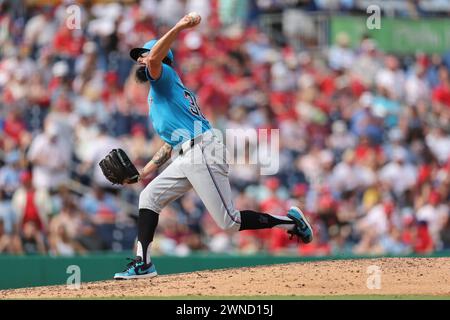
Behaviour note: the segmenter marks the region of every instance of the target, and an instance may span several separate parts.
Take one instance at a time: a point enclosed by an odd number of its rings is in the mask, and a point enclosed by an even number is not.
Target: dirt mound
[[[51,286],[0,291],[0,298],[94,298],[109,297],[113,298],[134,297],[209,296],[305,296],[350,295],[429,295],[450,296],[450,258],[387,258],[385,259],[341,260],[290,264],[197,272],[164,276],[148,279],[121,281],[108,281],[83,283],[79,290],[68,289],[64,286]]]

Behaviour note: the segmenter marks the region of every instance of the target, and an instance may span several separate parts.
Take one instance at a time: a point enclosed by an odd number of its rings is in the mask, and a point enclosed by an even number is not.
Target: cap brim
[[[138,58],[144,53],[150,51],[149,49],[141,48],[135,48],[130,51],[130,56],[133,60],[137,61]]]

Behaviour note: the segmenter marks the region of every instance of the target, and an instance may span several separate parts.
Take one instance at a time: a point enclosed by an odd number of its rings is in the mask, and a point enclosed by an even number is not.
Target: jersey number
[[[184,92],[185,98],[189,100],[189,104],[190,110],[193,114],[200,117],[205,118],[201,111],[199,107],[195,96],[190,92],[186,90]]]

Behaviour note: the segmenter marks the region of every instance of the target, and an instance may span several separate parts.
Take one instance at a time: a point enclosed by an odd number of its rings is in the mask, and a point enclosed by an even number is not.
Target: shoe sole
[[[309,222],[306,217],[301,210],[297,207],[292,207],[291,210],[294,210],[298,212],[302,220],[306,225],[309,229],[311,233],[311,240],[307,242],[303,241],[303,239],[301,240],[305,243],[310,243],[313,239],[314,237],[313,230]],[[297,218],[289,214],[287,216],[294,220],[298,220]]]
[[[154,273],[151,273],[143,275],[125,276],[115,276],[114,279],[117,280],[126,280],[137,279],[152,278],[157,276],[158,275],[157,272],[152,272]]]

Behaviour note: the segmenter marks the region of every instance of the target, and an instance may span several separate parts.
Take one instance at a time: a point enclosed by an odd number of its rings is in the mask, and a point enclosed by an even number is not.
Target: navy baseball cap
[[[133,48],[130,52],[130,56],[133,60],[137,61],[137,60],[143,53],[151,51],[151,50],[157,42],[159,40],[154,39],[146,43],[145,44],[142,48]],[[168,55],[167,53],[167,58],[173,62],[174,60],[174,56],[172,50],[169,50]]]

